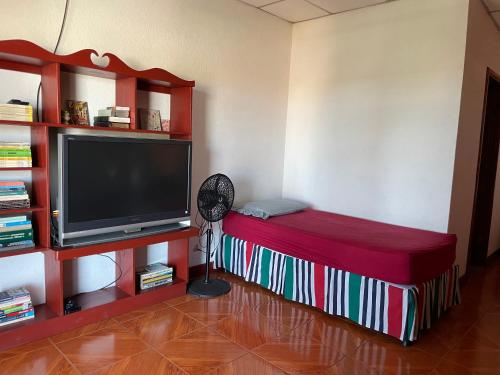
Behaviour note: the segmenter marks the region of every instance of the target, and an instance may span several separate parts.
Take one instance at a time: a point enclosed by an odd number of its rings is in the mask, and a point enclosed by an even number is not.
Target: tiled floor
[[[250,375],[307,374],[325,375],[340,374],[478,374],[485,375],[500,374],[500,256],[496,256],[489,266],[471,271],[462,289],[463,303],[445,315],[441,321],[417,343],[408,348],[402,347],[397,341],[368,331],[338,318],[334,318],[312,309],[288,302],[259,287],[244,283],[239,278],[222,274],[217,276],[230,280],[233,286],[230,294],[217,299],[203,300],[187,296],[136,311],[17,348],[0,353],[0,374],[129,374],[148,375],[169,374]]]

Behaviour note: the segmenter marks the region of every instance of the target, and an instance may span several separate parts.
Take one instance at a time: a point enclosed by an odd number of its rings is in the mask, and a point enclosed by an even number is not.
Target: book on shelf
[[[0,210],[5,209],[11,209],[26,208],[30,207],[30,199],[25,186],[23,182],[17,181],[0,181]]]
[[[0,326],[16,323],[25,320],[34,318],[35,314],[30,293],[24,286],[20,288],[12,289],[0,292]]]
[[[31,248],[35,246],[33,239],[33,230],[31,221],[24,215],[20,216],[4,217],[0,218],[0,251],[8,251],[26,248]]]
[[[31,105],[11,104],[0,104],[0,120],[24,121],[29,122],[33,122],[33,109]]]
[[[30,145],[27,143],[0,142],[0,168],[5,168],[32,167],[32,155]]]
[[[108,116],[113,117],[117,117],[128,118],[130,115],[130,107],[114,106],[116,107],[107,107],[106,109],[102,109],[98,110],[98,117],[106,117]]]
[[[160,262],[148,265],[142,268],[137,271],[137,276],[139,288],[142,290],[170,283],[172,283],[173,279],[173,268]]]
[[[99,122],[105,122],[120,123],[124,123],[129,124],[131,121],[129,117],[125,117],[105,116],[95,116],[94,119],[94,123]]]

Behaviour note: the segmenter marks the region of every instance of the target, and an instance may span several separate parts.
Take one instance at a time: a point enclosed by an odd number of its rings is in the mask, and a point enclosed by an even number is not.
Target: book
[[[31,150],[24,149],[0,149],[0,157],[31,157]]]
[[[29,208],[30,206],[30,200],[28,199],[24,199],[22,200],[2,201],[0,201],[0,210],[20,209],[21,208]]]
[[[29,199],[29,198],[28,194],[20,194],[16,195],[4,195],[0,196],[0,202],[3,201],[9,201],[16,200]]]
[[[29,220],[26,220],[22,221],[17,221],[2,223],[0,223],[0,228],[14,227],[16,226],[29,225],[27,224],[31,225],[31,221]]]
[[[22,189],[23,190],[19,189],[9,190],[5,189],[5,190],[0,188],[0,196],[11,196],[22,195],[27,193],[26,190]]]
[[[4,326],[10,324],[17,323],[25,320],[32,319],[36,316],[35,315],[34,309],[31,309],[30,311],[23,314],[18,315],[4,318],[0,320],[0,326]]]
[[[8,301],[12,301],[18,298],[29,296],[30,296],[30,292],[24,287],[19,287],[21,288],[14,288],[1,292],[0,293],[0,303],[6,302]]]
[[[130,114],[130,108],[128,107],[121,107],[118,106],[114,107],[107,107],[106,109],[102,109],[98,110],[98,115],[99,117],[104,116],[111,116],[128,118]]]
[[[26,143],[12,143],[0,142],[0,150],[31,150],[31,148],[30,144]]]
[[[23,225],[12,227],[0,227],[0,233],[7,233],[12,231],[19,230],[32,229],[32,225],[30,224],[25,224],[27,225]]]
[[[10,243],[17,241],[33,240],[33,232],[32,228],[27,230],[14,231],[5,233],[0,233],[0,245],[7,245]]]
[[[145,279],[140,281],[144,284],[150,283],[153,282],[160,280],[168,279],[172,279],[173,277],[172,273],[169,274],[161,275],[160,275],[156,277]]]
[[[29,309],[33,307],[32,306],[30,302],[29,303],[17,304],[9,306],[7,306],[2,309],[0,309],[0,318],[3,317],[11,315],[13,313],[21,313],[29,311]]]
[[[7,251],[19,250],[24,249],[29,249],[35,247],[35,243],[33,241],[29,240],[30,241],[22,241],[9,243],[7,246],[0,245],[0,252]]]
[[[131,121],[129,117],[125,117],[105,116],[95,116],[94,119],[94,123],[99,122],[104,122],[123,123],[130,123],[130,121]]]
[[[147,277],[151,277],[155,275],[162,274],[173,271],[173,268],[164,264],[165,263],[158,262],[151,264],[143,267],[137,270],[137,275],[142,279]]]
[[[27,217],[26,215],[22,215],[20,216],[2,217],[0,217],[0,223],[12,223],[24,221],[28,221]]]
[[[28,308],[31,304],[31,299],[30,295],[25,297],[19,298],[14,302],[9,302],[0,304],[0,312],[5,310],[8,309],[21,306],[28,306],[25,308]]]
[[[144,286],[141,290],[152,288],[158,286],[165,285],[173,282],[171,281],[173,280],[168,281],[166,280],[162,280],[160,281],[159,281],[145,285]]]

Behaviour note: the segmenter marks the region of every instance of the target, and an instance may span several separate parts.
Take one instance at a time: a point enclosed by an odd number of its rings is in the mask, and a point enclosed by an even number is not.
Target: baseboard
[[[196,265],[189,268],[189,279],[191,280],[204,275],[205,273],[205,263],[197,265]],[[213,263],[214,262],[210,262],[210,268],[209,266],[210,271],[214,270]]]

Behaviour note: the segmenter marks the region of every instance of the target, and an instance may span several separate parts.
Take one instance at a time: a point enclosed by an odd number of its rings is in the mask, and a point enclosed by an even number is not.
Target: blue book
[[[30,220],[26,220],[24,221],[10,222],[4,223],[0,223],[0,228],[5,227],[11,227],[23,225],[27,225],[31,224],[31,222]]]

